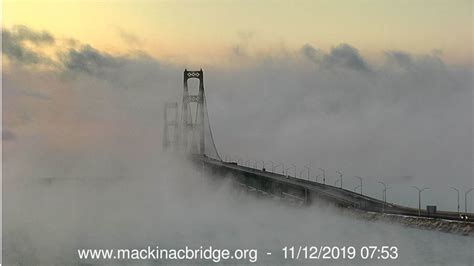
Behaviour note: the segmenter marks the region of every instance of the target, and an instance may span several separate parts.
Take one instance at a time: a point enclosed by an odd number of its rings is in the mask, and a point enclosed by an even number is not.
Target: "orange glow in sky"
[[[37,1],[3,0],[4,26],[8,27],[17,24],[22,24],[35,29],[49,31],[58,37],[73,38],[110,52],[124,52],[135,49],[141,49],[156,57],[179,62],[188,60],[214,62],[219,62],[237,45],[243,45],[255,53],[281,49],[295,50],[308,43],[325,50],[340,43],[348,43],[358,48],[365,57],[376,60],[385,50],[401,50],[417,54],[426,54],[436,50],[442,51],[442,60],[456,64],[470,64],[472,60],[473,9],[471,0],[454,0],[450,1],[436,0],[427,1],[419,0],[360,0],[356,1],[320,0],[284,1],[280,0],[242,1],[205,0],[201,1],[185,0],[164,1],[140,0],[53,0]]]

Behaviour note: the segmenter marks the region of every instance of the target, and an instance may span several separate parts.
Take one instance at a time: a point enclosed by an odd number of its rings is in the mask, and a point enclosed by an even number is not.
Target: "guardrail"
[[[195,156],[191,159],[204,163],[209,166],[215,168],[219,168],[246,176],[252,176],[265,179],[270,182],[275,182],[287,186],[294,187],[304,192],[304,197],[286,192],[281,192],[292,196],[310,201],[315,197],[325,199],[343,207],[347,207],[354,208],[366,211],[407,216],[463,221],[472,223],[472,220],[467,220],[463,217],[474,217],[473,213],[463,214],[466,216],[460,217],[457,213],[442,211],[437,212],[436,215],[427,215],[426,210],[422,210],[420,215],[418,215],[418,209],[416,209],[391,203],[385,203],[381,200],[340,188],[307,180],[287,176],[275,173],[260,170],[239,165],[236,163],[229,163],[216,160],[205,157]]]

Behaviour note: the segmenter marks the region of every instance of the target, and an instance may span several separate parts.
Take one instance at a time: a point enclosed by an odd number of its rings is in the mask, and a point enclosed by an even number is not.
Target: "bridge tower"
[[[183,97],[182,102],[181,125],[181,138],[183,149],[192,153],[201,155],[205,155],[205,134],[204,115],[205,109],[204,80],[202,68],[198,71],[189,71],[185,68],[183,79]],[[199,79],[199,88],[198,95],[189,95],[188,80],[194,78]],[[191,103],[196,103],[196,112],[193,118],[193,112]]]
[[[177,150],[178,146],[179,131],[178,130],[178,102],[167,102],[164,106],[164,124],[163,145],[163,149],[166,150],[173,144],[173,148]],[[170,120],[170,113],[173,112]]]

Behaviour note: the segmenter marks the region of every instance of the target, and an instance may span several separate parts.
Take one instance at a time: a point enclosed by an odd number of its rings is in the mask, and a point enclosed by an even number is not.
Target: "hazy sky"
[[[258,54],[298,48],[308,42],[326,50],[339,43],[349,43],[358,48],[362,55],[374,61],[380,60],[385,50],[402,50],[417,54],[438,53],[446,62],[456,64],[472,64],[472,0],[403,0],[399,1],[383,0],[360,0],[356,1],[324,0],[281,1],[275,0],[247,1],[177,0],[173,1],[131,0],[48,0],[42,1],[4,0],[3,21],[6,27],[21,24],[39,29],[45,29],[60,37],[77,39],[101,49],[120,52],[127,51],[137,46],[152,55],[176,62],[216,63],[223,64],[228,53],[243,42],[250,53]]]

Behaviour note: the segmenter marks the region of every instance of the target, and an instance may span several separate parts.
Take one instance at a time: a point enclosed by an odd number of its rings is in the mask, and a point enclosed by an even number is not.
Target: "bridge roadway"
[[[352,208],[367,211],[408,216],[418,216],[418,209],[398,205],[391,203],[384,203],[383,201],[345,189],[312,181],[287,176],[275,173],[247,167],[239,165],[235,162],[224,162],[203,156],[194,156],[192,161],[200,163],[215,174],[224,175],[231,173],[234,178],[239,182],[259,190],[278,196],[284,197],[289,196],[300,200],[307,204],[317,200],[326,201],[341,207]],[[450,220],[463,220],[457,212],[437,211],[435,215],[429,214],[423,208],[419,216]],[[473,213],[468,213],[469,220],[472,222]]]

